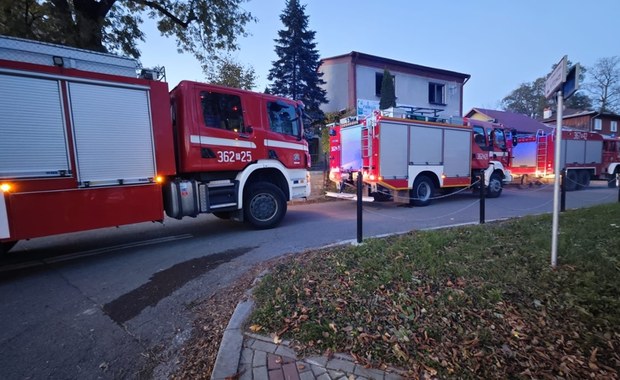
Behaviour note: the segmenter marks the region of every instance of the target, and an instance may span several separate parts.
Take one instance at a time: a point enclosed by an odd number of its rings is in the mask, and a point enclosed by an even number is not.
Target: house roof
[[[516,129],[518,133],[524,134],[535,133],[539,130],[550,131],[552,128],[524,114],[516,113],[505,111],[492,110],[480,108],[474,108],[466,114],[466,117],[470,117],[476,113],[482,114],[488,117],[489,120],[493,120],[511,129]]]
[[[326,61],[332,61],[344,58],[348,58],[353,61],[357,61],[361,60],[369,62],[375,63],[379,66],[391,65],[400,67],[415,71],[419,71],[443,75],[447,76],[461,78],[465,83],[471,76],[471,75],[453,71],[424,66],[396,60],[372,55],[355,51],[350,51],[352,52],[340,55],[321,59],[322,64]]]

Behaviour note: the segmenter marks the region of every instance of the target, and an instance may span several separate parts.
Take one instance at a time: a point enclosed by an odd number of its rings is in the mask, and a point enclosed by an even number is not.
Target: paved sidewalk
[[[298,359],[294,350],[289,347],[289,343],[285,341],[279,344],[275,344],[267,337],[247,333],[245,337],[238,367],[240,380],[259,380],[263,379],[276,380],[309,380],[313,379],[326,380],[347,379],[345,380],[358,379],[392,380],[401,379],[399,375],[375,369],[369,369],[355,363],[351,356],[340,354],[336,354],[329,358],[325,356],[317,356]]]
[[[350,380],[357,379],[394,380],[403,378],[395,372],[366,368],[356,363],[350,355],[336,354],[330,357],[322,356],[299,358],[288,341],[283,341],[276,345],[271,338],[243,331],[245,323],[255,305],[251,299],[239,303],[236,308],[223,335],[211,378],[213,380],[226,380],[230,379],[249,380],[309,380],[313,379],[324,380]]]

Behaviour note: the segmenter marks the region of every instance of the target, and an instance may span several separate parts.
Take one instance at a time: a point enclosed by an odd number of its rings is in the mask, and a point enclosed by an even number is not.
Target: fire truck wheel
[[[586,170],[580,170],[578,174],[578,189],[583,189],[589,186],[590,184],[590,175],[588,171]]]
[[[416,179],[410,192],[410,204],[420,207],[426,206],[430,204],[432,200],[433,195],[435,191],[435,187],[431,179],[424,175],[419,175]]]
[[[489,179],[489,183],[487,188],[487,192],[486,196],[489,198],[496,198],[500,196],[503,190],[501,177],[498,173],[493,173]]]
[[[566,191],[575,191],[578,187],[578,181],[579,179],[576,170],[567,170],[567,172],[565,180],[565,185]]]
[[[609,176],[608,181],[608,188],[616,188],[617,185],[616,180],[617,175],[620,171],[618,168],[614,171],[614,173]]]
[[[0,256],[6,255],[12,247],[14,247],[17,242],[18,241],[12,241],[10,242],[4,242],[0,243]]]
[[[284,194],[277,186],[267,182],[257,182],[250,185],[244,200],[244,212],[245,220],[254,227],[258,229],[267,229],[275,227],[280,223],[286,212],[287,206]]]

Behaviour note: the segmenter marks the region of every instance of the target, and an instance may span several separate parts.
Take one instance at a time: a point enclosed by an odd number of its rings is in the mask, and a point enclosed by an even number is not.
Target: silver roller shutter
[[[147,182],[155,177],[155,168],[150,111],[147,91],[142,89],[114,87],[95,84],[69,83],[71,108],[78,172],[78,179],[81,184],[87,186],[96,186]]]
[[[55,80],[0,74],[0,178],[49,177],[64,175],[70,173],[64,121],[62,110],[59,83]]]

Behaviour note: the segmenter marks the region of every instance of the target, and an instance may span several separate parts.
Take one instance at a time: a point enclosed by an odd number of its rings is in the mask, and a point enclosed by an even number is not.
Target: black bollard
[[[481,171],[481,174],[479,178],[480,200],[480,224],[484,224],[485,222],[485,194],[486,190],[484,176],[484,172]]]
[[[362,243],[363,234],[362,231],[363,226],[362,223],[362,187],[363,183],[362,178],[362,172],[359,170],[357,178],[357,187],[356,191],[357,199],[357,244]]]
[[[561,172],[561,178],[560,187],[561,191],[560,204],[560,211],[563,212],[565,211],[566,197],[566,179],[567,169],[563,169]]]

